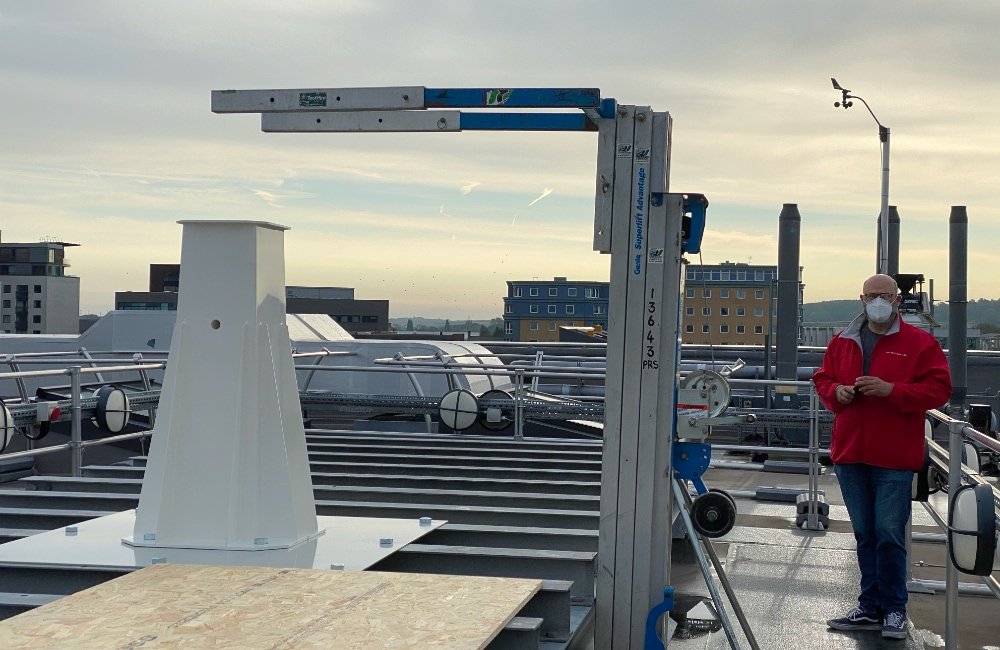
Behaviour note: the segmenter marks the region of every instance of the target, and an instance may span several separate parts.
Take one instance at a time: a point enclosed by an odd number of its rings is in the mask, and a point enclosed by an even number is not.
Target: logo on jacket
[[[887,354],[904,357],[908,357],[909,355],[905,353],[893,351],[887,351]]]

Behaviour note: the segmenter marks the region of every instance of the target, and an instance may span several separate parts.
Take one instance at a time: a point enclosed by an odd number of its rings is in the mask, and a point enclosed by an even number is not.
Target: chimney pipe
[[[801,218],[796,204],[785,203],[779,216],[777,313],[776,334],[776,379],[797,380],[797,358],[799,339],[799,292],[800,278],[799,247]],[[768,309],[773,309],[773,302],[769,300]]]
[[[899,273],[900,233],[900,219],[896,206],[889,206],[888,231],[888,247],[887,274],[894,276]]]
[[[968,220],[966,206],[952,206],[949,220],[950,226],[949,253],[949,316],[948,320],[949,332],[948,354],[952,379],[953,391],[950,402],[953,417],[959,414],[966,400],[967,392],[967,264]]]

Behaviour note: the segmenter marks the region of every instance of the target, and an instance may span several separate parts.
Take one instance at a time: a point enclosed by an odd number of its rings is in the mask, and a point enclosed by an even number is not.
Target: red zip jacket
[[[888,397],[858,395],[850,405],[842,405],[835,397],[836,387],[841,384],[853,387],[856,378],[864,374],[860,329],[866,318],[863,313],[830,341],[821,366],[813,376],[813,382],[824,405],[835,414],[831,444],[831,458],[834,464],[862,463],[888,469],[920,470],[924,459],[925,411],[942,406],[951,396],[952,388],[948,362],[938,342],[928,333],[901,321],[898,316],[888,332],[879,338],[873,349],[868,375],[878,377],[894,385]]]

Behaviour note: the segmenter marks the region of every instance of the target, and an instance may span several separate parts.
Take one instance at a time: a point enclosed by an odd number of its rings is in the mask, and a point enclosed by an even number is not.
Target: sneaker
[[[886,639],[905,639],[907,636],[907,624],[906,615],[904,610],[895,610],[886,613],[882,627],[882,637]]]
[[[867,630],[876,631],[885,629],[882,622],[881,618],[877,613],[858,606],[848,612],[844,617],[833,619],[827,621],[829,627],[836,630],[848,631]]]

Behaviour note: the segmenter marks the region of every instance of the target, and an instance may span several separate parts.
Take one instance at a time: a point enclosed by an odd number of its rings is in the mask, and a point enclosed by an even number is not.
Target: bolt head
[[[151,542],[156,540],[156,534],[154,533],[148,532],[150,533],[144,533],[143,536],[143,541]]]
[[[254,544],[257,545],[267,545],[268,543],[268,538],[264,537],[258,537],[254,539]]]
[[[151,564],[165,564],[167,561],[166,557],[162,556],[156,556],[151,558]]]
[[[381,547],[392,547],[394,543],[393,538],[389,537],[382,537],[379,542]]]
[[[330,569],[333,570],[338,571],[342,571],[345,569],[345,565],[340,563],[334,563],[330,565]]]
[[[420,517],[419,521],[419,525],[422,526],[428,526],[432,525],[433,521],[431,517],[425,517]]]
[[[77,526],[68,526],[66,527],[65,528],[65,534],[69,536],[75,535],[79,532]]]

